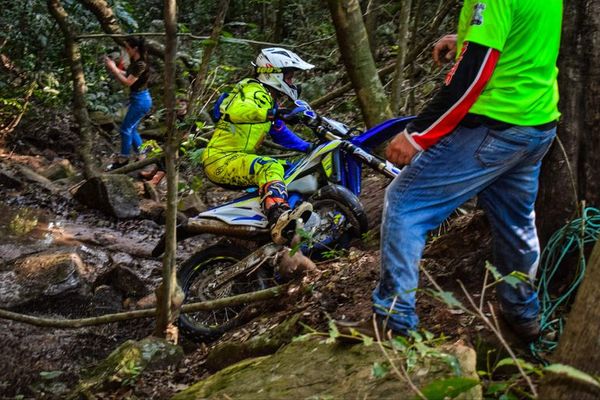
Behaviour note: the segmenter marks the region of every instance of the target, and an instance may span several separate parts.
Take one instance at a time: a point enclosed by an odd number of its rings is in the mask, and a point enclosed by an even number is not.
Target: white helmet
[[[257,57],[254,65],[257,75],[257,79],[264,84],[269,86],[276,90],[283,93],[288,96],[293,100],[298,99],[298,89],[295,85],[286,83],[284,79],[284,73],[288,71],[299,70],[309,70],[315,66],[304,61],[296,54],[288,50],[281,48],[264,48]]]

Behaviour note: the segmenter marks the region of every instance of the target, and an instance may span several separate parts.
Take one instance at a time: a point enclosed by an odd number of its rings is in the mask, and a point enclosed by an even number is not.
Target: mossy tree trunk
[[[392,117],[391,110],[380,79],[378,75],[375,63],[370,49],[368,37],[358,0],[328,0],[329,9],[331,13],[342,58],[355,91],[357,95],[363,118],[367,127],[371,127]]]
[[[101,25],[103,32],[110,34],[122,34],[123,31],[110,6],[106,0],[78,0],[84,7],[94,14]],[[121,46],[125,46],[125,39],[122,37],[116,37],[112,39]]]
[[[559,143],[555,143],[543,163],[537,208],[539,229],[542,242],[546,241],[553,232],[565,224],[574,214],[578,200],[585,200],[589,205],[600,206],[600,119],[600,38],[600,0],[592,0],[585,2],[565,2],[564,7],[561,52],[559,56],[559,77],[560,99],[559,108],[562,113],[558,131],[558,136],[564,147],[564,152]]]
[[[177,310],[172,306],[178,303],[173,302],[176,291],[176,224],[178,173],[177,164],[179,140],[175,125],[176,120],[175,101],[175,57],[177,49],[177,27],[176,0],[164,0],[164,16],[166,36],[164,86],[164,102],[166,110],[167,138],[165,149],[167,174],[167,189],[166,234],[165,253],[163,259],[163,282],[159,289],[157,319],[155,334],[160,337],[167,337],[171,326],[177,315]]]
[[[600,297],[600,242],[597,242],[592,253],[584,279],[578,291],[576,298],[569,315],[565,330],[560,340],[556,354],[552,357],[552,361],[572,366],[593,376],[600,376],[600,334],[600,308],[597,304]],[[600,398],[600,389],[585,385],[580,382],[560,376],[551,375],[544,378],[540,388],[539,399],[565,400],[569,399],[588,400]]]
[[[75,40],[75,30],[69,20],[68,15],[61,4],[60,0],[47,0],[47,5],[50,13],[57,22],[64,37],[66,54],[70,69],[73,82],[73,110],[75,118],[79,126],[81,145],[79,148],[79,154],[84,164],[84,174],[86,178],[90,178],[98,174],[91,151],[92,145],[93,129],[89,118],[85,96],[87,91],[87,87],[84,74],[80,49]]]

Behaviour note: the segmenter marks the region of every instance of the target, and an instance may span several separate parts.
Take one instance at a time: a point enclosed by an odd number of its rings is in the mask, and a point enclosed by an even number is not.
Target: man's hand
[[[444,36],[435,43],[433,50],[433,59],[438,66],[452,61],[455,59],[457,46],[457,34],[450,34]]]
[[[412,159],[419,151],[407,138],[408,133],[404,130],[403,132],[395,136],[392,140],[388,145],[385,153],[387,160],[397,165],[405,165],[409,164]]]

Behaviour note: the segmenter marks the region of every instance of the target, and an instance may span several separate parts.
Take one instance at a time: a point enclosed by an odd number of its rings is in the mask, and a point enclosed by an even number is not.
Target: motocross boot
[[[273,242],[277,244],[285,244],[291,241],[295,233],[299,220],[306,221],[310,216],[312,212],[312,204],[305,202],[301,202],[296,208],[291,209],[287,201],[287,191],[284,183],[280,181],[270,181],[261,188],[262,205],[268,220],[268,225]]]

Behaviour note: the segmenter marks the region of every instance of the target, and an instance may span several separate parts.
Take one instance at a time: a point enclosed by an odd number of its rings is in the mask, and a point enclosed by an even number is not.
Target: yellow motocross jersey
[[[258,80],[248,78],[239,82],[234,89],[224,100],[220,106],[221,117],[216,125],[215,131],[203,154],[203,161],[218,153],[231,152],[239,152],[254,154],[271,128],[272,122],[267,119],[267,111],[275,107],[275,101],[266,88]]]

